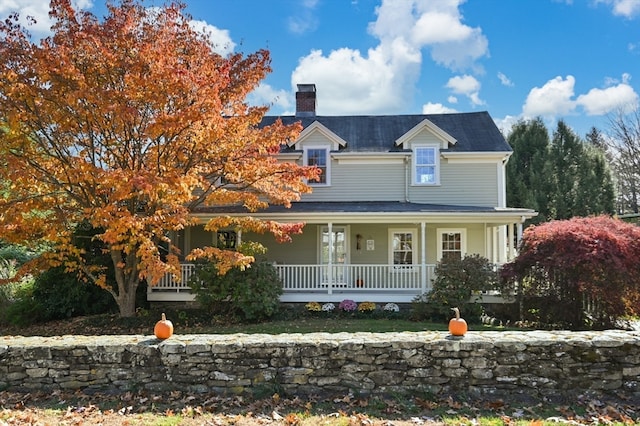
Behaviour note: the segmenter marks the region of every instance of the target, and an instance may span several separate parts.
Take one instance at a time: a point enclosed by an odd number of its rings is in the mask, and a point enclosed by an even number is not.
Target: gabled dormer
[[[304,165],[315,166],[321,170],[320,181],[310,181],[309,184],[313,186],[329,186],[331,183],[331,166],[330,155],[331,151],[336,151],[347,146],[347,142],[318,121],[315,121],[303,130],[295,141],[289,141],[288,146],[302,152]]]
[[[441,149],[448,149],[457,143],[457,140],[452,136],[428,119],[424,119],[400,137],[395,142],[395,146],[405,149],[411,149],[413,143],[422,143],[426,140],[431,144],[435,145],[439,144]]]
[[[440,151],[448,149],[456,144],[457,140],[428,119],[425,119],[412,128],[395,141],[395,145],[400,148],[412,151],[411,161],[412,165],[411,180],[411,185],[440,185],[440,162],[441,156]]]

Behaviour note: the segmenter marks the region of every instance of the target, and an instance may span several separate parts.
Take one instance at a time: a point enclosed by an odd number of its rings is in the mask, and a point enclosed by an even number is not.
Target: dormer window
[[[413,183],[416,185],[439,185],[439,147],[434,145],[424,145],[422,146],[414,146],[413,151]]]
[[[329,185],[330,182],[329,177],[329,164],[328,160],[329,156],[329,149],[324,147],[320,147],[316,148],[305,148],[305,165],[310,166],[315,166],[320,169],[321,173],[317,180],[309,181],[309,185]]]

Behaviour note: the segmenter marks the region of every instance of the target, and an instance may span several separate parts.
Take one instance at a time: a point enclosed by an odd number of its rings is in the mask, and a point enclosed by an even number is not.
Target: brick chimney
[[[314,117],[316,114],[316,107],[317,103],[316,96],[316,89],[315,84],[297,84],[298,91],[296,93],[296,117]]]

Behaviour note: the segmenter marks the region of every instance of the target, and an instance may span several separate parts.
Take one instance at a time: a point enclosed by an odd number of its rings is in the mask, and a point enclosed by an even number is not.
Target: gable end
[[[324,137],[330,142],[332,150],[336,151],[347,146],[347,142],[341,138],[318,121],[314,121],[311,125],[307,126],[300,134],[298,138],[294,141],[288,142],[288,145],[291,149],[297,145],[299,146],[304,140],[309,138],[312,134],[316,133],[320,133]]]
[[[421,132],[425,130],[434,135],[436,139],[440,141],[440,149],[447,149],[456,144],[457,140],[452,136],[443,130],[428,119],[425,119],[408,131],[395,141],[395,145],[406,149],[410,148],[407,145]]]

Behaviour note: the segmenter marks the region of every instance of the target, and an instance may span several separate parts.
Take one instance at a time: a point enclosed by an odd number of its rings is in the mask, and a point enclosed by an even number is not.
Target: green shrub
[[[245,269],[233,268],[223,275],[219,275],[215,263],[207,263],[199,265],[190,280],[189,284],[196,296],[196,300],[200,303],[202,307],[217,315],[224,315],[236,317],[248,321],[259,321],[272,317],[277,311],[280,305],[280,296],[282,292],[282,283],[273,264],[266,262],[255,262]]]
[[[10,284],[5,290],[12,290],[4,293],[6,298],[3,302],[4,305],[2,310],[0,310],[0,323],[8,323],[19,326],[29,325],[37,322],[42,321],[42,316],[43,306],[33,299],[34,280],[26,280],[23,282]]]
[[[33,278],[29,276],[19,280],[0,285],[0,323],[10,323],[16,325],[27,325],[39,320],[41,310],[41,306],[33,301],[33,290],[34,282]],[[18,249],[14,246],[5,246],[0,249],[0,278],[8,280],[14,278],[19,263],[28,260],[20,254],[24,251]]]
[[[111,312],[115,312],[117,307],[113,298],[107,291],[91,283],[79,281],[75,275],[65,272],[63,267],[48,269],[36,278],[34,285],[32,297],[34,302],[42,307],[41,317],[45,321],[68,318],[76,316],[89,315]]]
[[[434,272],[436,277],[431,291],[415,298],[412,302],[412,319],[419,320],[444,321],[452,317],[451,307],[459,307],[466,320],[470,322],[479,322],[483,311],[482,306],[478,303],[481,299],[481,292],[497,289],[498,281],[498,275],[492,263],[487,259],[474,253],[461,259],[451,257],[443,260],[437,264]],[[473,301],[474,294],[478,294],[477,299]]]

